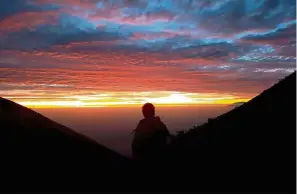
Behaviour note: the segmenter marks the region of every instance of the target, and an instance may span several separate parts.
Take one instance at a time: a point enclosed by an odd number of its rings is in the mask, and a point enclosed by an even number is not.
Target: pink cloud
[[[16,31],[20,30],[24,28],[33,28],[36,26],[43,24],[57,24],[58,20],[58,16],[56,12],[54,11],[46,11],[44,12],[24,12],[17,14],[10,16],[12,17],[6,18],[0,22],[0,31],[4,32],[11,31]]]

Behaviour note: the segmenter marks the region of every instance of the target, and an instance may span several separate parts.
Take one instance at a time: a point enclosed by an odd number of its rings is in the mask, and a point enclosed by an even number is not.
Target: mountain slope
[[[296,82],[296,72],[290,75],[278,83],[243,105],[204,124],[190,131],[177,140],[174,152],[174,161],[178,162],[179,166],[185,166],[187,171],[191,171],[193,175],[198,174],[204,186],[213,185],[211,189],[215,192],[237,192],[260,193],[264,192],[275,193],[296,193]]]
[[[77,192],[78,188],[88,181],[90,186],[89,188],[83,190],[90,190],[92,182],[96,183],[97,192],[114,191],[118,189],[106,189],[105,183],[112,181],[116,184],[117,177],[119,180],[122,173],[130,166],[131,162],[127,159],[119,154],[74,131],[51,120],[31,110],[6,99],[0,98],[0,142],[1,146],[0,150],[1,158],[1,175],[5,172],[7,177],[14,176],[12,177],[20,178],[24,176],[29,177],[17,184],[21,185],[26,183],[26,189],[35,190],[39,187],[43,186],[42,190],[57,190],[54,186],[62,180],[64,180],[81,183],[78,185],[73,185],[69,188],[64,185],[65,189],[75,192]],[[30,179],[29,175],[37,177],[30,183],[35,187],[27,185],[26,181]],[[97,175],[96,180],[92,181],[90,175]],[[47,189],[46,185],[49,185],[53,188]],[[44,183],[37,185],[37,182],[42,182],[42,179]],[[50,184],[44,181],[51,180]],[[55,178],[53,181],[51,176]]]

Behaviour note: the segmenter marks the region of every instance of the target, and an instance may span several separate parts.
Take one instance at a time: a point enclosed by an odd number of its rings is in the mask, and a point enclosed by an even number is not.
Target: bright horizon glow
[[[30,98],[30,96],[18,96],[4,97],[24,106],[34,108],[48,108],[71,107],[107,107],[136,106],[141,105],[147,102],[150,102],[157,105],[162,106],[171,105],[169,106],[190,105],[229,104],[232,104],[238,102],[245,102],[250,100],[250,98],[243,97],[239,97],[234,95],[225,94],[205,93],[194,93],[172,92],[163,92],[158,91],[154,92],[114,92],[112,93],[108,92],[97,94],[74,95],[54,97],[34,97]]]

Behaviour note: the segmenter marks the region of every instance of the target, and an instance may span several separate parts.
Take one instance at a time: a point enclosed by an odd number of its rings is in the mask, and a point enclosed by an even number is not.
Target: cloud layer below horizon
[[[65,105],[75,105],[88,104],[104,105],[111,101],[126,103],[149,101],[175,103],[185,102],[202,103],[213,100],[217,103],[222,100],[238,101],[253,97],[296,69],[296,0],[185,0],[181,1],[173,0],[103,0],[1,0],[0,5],[0,96],[30,105],[54,102],[65,100]],[[113,93],[112,100],[95,98]],[[143,93],[147,96],[138,95]]]

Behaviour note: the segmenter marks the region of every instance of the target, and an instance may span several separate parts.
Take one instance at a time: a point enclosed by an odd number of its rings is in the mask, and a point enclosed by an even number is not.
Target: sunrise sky
[[[231,104],[235,102],[247,101],[296,69],[296,0],[290,0],[159,0],[112,0],[108,1],[90,0],[0,0],[0,96],[7,98],[29,107],[90,107],[136,105],[149,101],[154,103],[166,105],[195,104]]]

